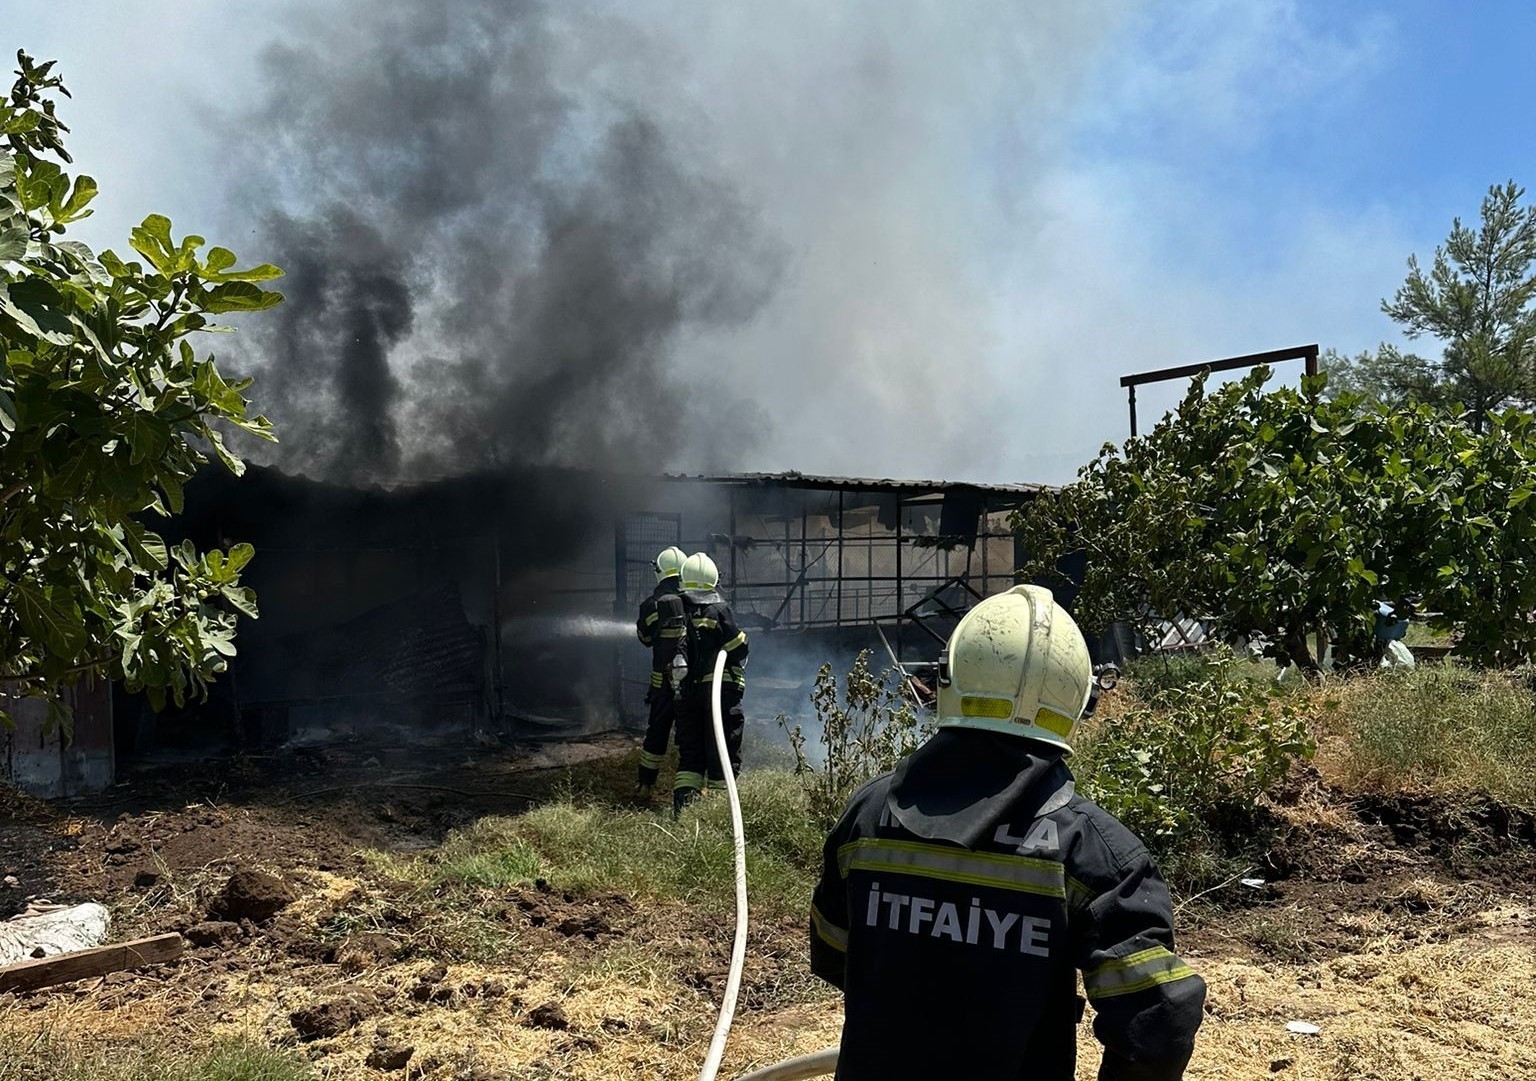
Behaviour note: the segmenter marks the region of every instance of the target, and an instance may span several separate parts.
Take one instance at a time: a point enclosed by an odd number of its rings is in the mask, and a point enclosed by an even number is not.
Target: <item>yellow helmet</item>
[[[680,574],[682,566],[686,557],[684,552],[676,546],[671,546],[659,553],[653,562],[658,582]]]
[[[682,588],[689,591],[707,591],[715,589],[719,580],[718,568],[712,559],[704,553],[695,553],[684,560],[681,570]]]
[[[1074,620],[1044,586],[1021,585],[982,601],[963,617],[950,638],[941,667],[937,705],[939,725],[982,729],[1033,738],[1071,751],[1069,740],[1088,703],[1093,684],[1092,664],[1085,640]]]

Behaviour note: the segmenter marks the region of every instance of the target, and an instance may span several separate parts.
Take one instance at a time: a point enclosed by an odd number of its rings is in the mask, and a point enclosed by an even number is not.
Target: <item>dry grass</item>
[[[244,941],[227,958],[190,957],[177,967],[0,1002],[0,1081],[150,1081],[375,1081],[384,1076],[365,1062],[379,1042],[413,1047],[411,1065],[431,1081],[632,1081],[695,1077],[713,1028],[729,939],[729,835],[723,801],[714,800],[676,825],[668,817],[615,806],[599,792],[512,818],[487,818],[421,857],[374,854],[356,878],[305,869],[292,875],[302,895],[289,914],[331,946],[358,932],[383,932],[400,945],[402,959],[356,969],[286,954],[265,936]],[[1206,952],[1190,958],[1210,983],[1210,1010],[1189,1077],[1383,1081],[1536,1078],[1536,912],[1479,884],[1444,882],[1410,852],[1384,847],[1318,785],[1272,809],[1288,832],[1326,852],[1335,869],[1358,865],[1389,903],[1336,913],[1326,961],[1314,949],[1319,921],[1302,893],[1250,914],[1246,927],[1213,908],[1197,940]],[[746,982],[722,1077],[835,1043],[841,1006],[806,970],[801,918],[820,843],[785,779],[759,774],[746,778],[755,902]],[[516,902],[526,894],[577,907],[610,891],[629,900],[608,909],[615,931],[591,941],[523,923]],[[340,1036],[302,1044],[289,1021],[295,1009],[358,994],[377,999],[376,1012]],[[211,868],[167,869],[159,912],[193,910],[218,877]],[[441,1001],[418,1001],[410,992],[420,974],[439,958],[449,964]],[[1081,1031],[1080,1079],[1094,1077],[1099,1055],[1087,1024]],[[536,1011],[549,1003],[562,1008],[566,1027],[537,1026]],[[153,904],[124,895],[133,921],[156,918]],[[1292,1035],[1283,1026],[1295,1018],[1319,1025],[1318,1036]],[[548,894],[522,885],[537,874],[551,880]]]
[[[453,964],[443,984],[454,992],[438,1003],[417,1002],[407,991],[430,963],[423,958],[346,975],[334,968],[251,955],[227,974],[190,964],[164,974],[135,976],[134,994],[98,981],[0,1007],[0,1038],[9,1054],[0,1081],[147,1081],[151,1077],[245,1081],[361,1081],[380,1077],[365,1061],[380,1039],[414,1047],[413,1062],[435,1081],[469,1077],[622,1081],[693,1077],[707,1045],[718,1007],[708,983],[694,977],[721,968],[729,927],[700,926],[697,913],[679,903],[659,901],[640,910],[640,922],[623,937],[575,949],[528,941],[489,963]],[[1346,955],[1315,963],[1299,938],[1283,960],[1235,939],[1190,959],[1210,984],[1210,1009],[1190,1079],[1303,1078],[1316,1081],[1535,1077],[1529,1049],[1536,1045],[1536,912],[1464,885],[1408,877],[1395,896],[1401,910],[1395,920],[1371,911],[1354,926],[1359,945]],[[759,915],[751,946],[748,983],[723,1077],[836,1042],[840,1005],[804,974],[800,928]],[[342,1036],[300,1045],[287,1019],[291,1010],[362,991],[384,1000],[378,1013]],[[300,903],[307,918],[322,921],[367,899],[367,887],[336,876],[315,876]],[[277,1057],[253,1057],[256,1067],[287,1072],[194,1072],[215,1047],[277,1050]],[[1098,1051],[1086,1024],[1081,1031],[1080,1079],[1095,1076]],[[1470,913],[1447,942],[1404,936]],[[566,1029],[536,1027],[534,1009],[557,1003],[569,1021]],[[1323,1030],[1316,1036],[1294,1036],[1283,1027],[1288,1020],[1307,1020]],[[1277,940],[1291,924],[1289,909],[1276,909]],[[211,998],[218,1012],[200,1017],[194,1009]],[[494,996],[478,991],[490,981],[504,988]],[[300,1071],[293,1056],[313,1062]]]
[[[1256,964],[1240,957],[1195,962],[1210,984],[1209,1014],[1189,1077],[1216,1079],[1282,1077],[1345,1081],[1404,1081],[1410,1079],[1530,1078],[1536,1075],[1531,1049],[1536,1046],[1536,960],[1529,943],[1495,944],[1475,939],[1405,948],[1401,940],[1383,939],[1357,953],[1317,965]],[[1289,1020],[1306,1020],[1322,1029],[1318,1036],[1291,1035],[1284,1027]]]
[[[1318,768],[1327,778],[1351,791],[1485,793],[1513,805],[1536,807],[1536,702],[1527,673],[1482,672],[1438,663],[1406,671],[1385,671],[1363,678],[1335,681],[1312,692],[1320,706],[1315,724],[1319,737]]]
[[[193,963],[114,986],[97,981],[0,1006],[0,1031],[8,1057],[0,1081],[139,1081],[159,1075],[177,1081],[362,1081],[381,1077],[365,1060],[379,1042],[413,1046],[412,1062],[434,1081],[481,1078],[629,1081],[695,1076],[717,1014],[712,984],[698,975],[719,973],[730,932],[726,923],[699,923],[699,912],[677,901],[656,900],[642,906],[626,935],[597,943],[556,947],[529,937],[484,963],[454,963],[443,983],[453,991],[437,1004],[416,1002],[406,991],[430,963],[424,958],[345,974],[335,967],[284,961],[254,943],[228,973]],[[1444,1081],[1536,1076],[1528,1063],[1536,1038],[1536,913],[1465,885],[1406,877],[1395,896],[1395,918],[1372,910],[1350,925],[1359,942],[1348,954],[1315,964],[1299,936],[1283,962],[1235,938],[1190,959],[1210,983],[1210,1010],[1189,1078],[1306,1078],[1310,1081],[1395,1081],[1416,1076]],[[723,1077],[835,1043],[841,1020],[838,1002],[804,974],[800,928],[758,912],[742,1006]],[[290,1011],[357,992],[382,998],[378,1013],[341,1036],[301,1045],[289,1024]],[[369,902],[370,887],[347,878],[317,874],[308,877],[300,912],[317,926]],[[217,1046],[277,1050],[276,1059],[253,1054],[254,1066],[287,1072],[198,1072]],[[1469,915],[1447,942],[1405,937],[1405,929],[1442,927],[1447,915]],[[549,1029],[531,1024],[536,1008],[549,1002],[564,1009],[567,1028]],[[1088,1026],[1082,1027],[1080,1079],[1093,1077],[1099,1056]],[[1280,945],[1293,916],[1283,907],[1270,914]],[[1322,1027],[1315,1037],[1285,1032],[1290,1019]]]

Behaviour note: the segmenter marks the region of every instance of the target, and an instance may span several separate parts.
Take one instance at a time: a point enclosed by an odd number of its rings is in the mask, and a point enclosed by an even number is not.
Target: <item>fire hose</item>
[[[724,730],[722,699],[722,684],[728,655],[722,649],[716,657],[711,693],[711,706],[715,744],[730,804],[734,851],[736,915],[731,961],[720,1013],[699,1081],[715,1081],[736,1007],[744,965],[748,914],[744,828],[739,797]],[[791,1081],[828,1075],[835,1070],[839,1049],[832,1047],[813,1054],[788,1060],[742,1076],[738,1081]]]

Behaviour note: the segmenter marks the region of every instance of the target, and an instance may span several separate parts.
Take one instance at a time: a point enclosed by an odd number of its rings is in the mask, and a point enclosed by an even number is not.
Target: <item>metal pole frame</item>
[[[1306,377],[1318,374],[1319,346],[1314,344],[1293,347],[1128,375],[1121,377],[1120,385],[1127,389],[1131,437],[1138,436],[1135,389],[1138,385],[1196,376],[1204,373],[1248,368],[1290,360],[1304,360]]]

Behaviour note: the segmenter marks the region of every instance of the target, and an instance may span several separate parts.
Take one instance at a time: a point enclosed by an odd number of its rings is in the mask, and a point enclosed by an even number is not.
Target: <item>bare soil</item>
[[[100,800],[46,805],[9,795],[0,809],[0,872],[17,880],[0,891],[0,915],[37,898],[102,901],[114,912],[116,938],[181,930],[190,948],[178,963],[0,999],[0,1036],[50,1030],[89,1040],[205,1040],[236,1033],[300,1050],[330,1078],[499,1079],[693,1077],[703,1056],[725,978],[731,929],[678,904],[566,894],[548,885],[484,890],[452,908],[422,885],[394,880],[376,853],[411,854],[436,846],[450,829],[587,784],[623,789],[633,767],[628,740],[564,748],[388,753],[315,752],[137,777]],[[1209,1016],[1191,1078],[1536,1078],[1529,1049],[1536,1045],[1536,822],[1529,813],[1473,799],[1349,797],[1309,774],[1269,812],[1280,839],[1246,878],[1182,903],[1181,948],[1211,984]],[[756,924],[727,1074],[835,1042],[840,1005],[804,971],[802,926],[794,920]],[[1081,1077],[1092,1078],[1097,1059],[1085,1024]],[[560,760],[602,759],[575,782]],[[1290,1019],[1316,1023],[1316,1037],[1287,1032]]]

